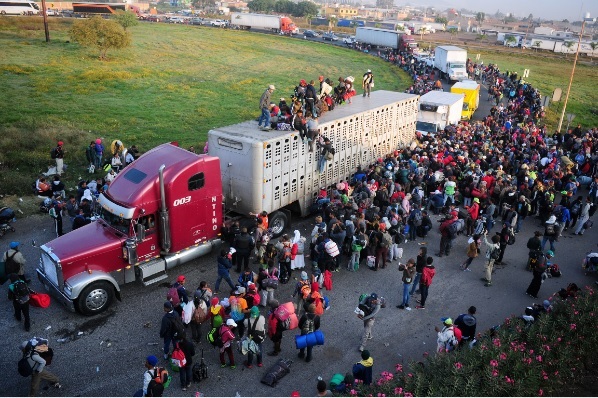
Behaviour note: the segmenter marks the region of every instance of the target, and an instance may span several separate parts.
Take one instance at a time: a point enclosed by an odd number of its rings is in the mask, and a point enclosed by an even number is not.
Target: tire
[[[110,282],[104,281],[99,281],[91,284],[83,289],[76,302],[76,307],[81,314],[89,316],[98,314],[106,310],[112,303],[115,297],[114,288]]]
[[[282,235],[288,226],[288,219],[285,213],[281,212],[282,211],[278,211],[269,216],[269,226],[272,230],[273,238],[276,238]]]
[[[2,15],[6,15],[6,13],[3,9],[2,11],[0,11],[1,16]]]

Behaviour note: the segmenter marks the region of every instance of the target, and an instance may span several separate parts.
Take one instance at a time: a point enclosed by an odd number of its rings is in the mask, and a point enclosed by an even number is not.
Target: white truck
[[[210,130],[208,134],[209,154],[220,159],[223,197],[226,209],[241,214],[258,213],[264,210],[269,213],[269,222],[274,234],[280,234],[290,220],[290,212],[294,211],[303,216],[308,215],[320,187],[330,187],[342,180],[348,181],[358,165],[365,166],[396,149],[410,145],[414,138],[419,96],[381,90],[377,90],[368,99],[357,95],[350,106],[338,107],[319,118],[319,133],[330,139],[335,150],[334,158],[328,161],[323,173],[318,173],[318,161],[322,152],[314,148],[314,152],[309,152],[307,144],[303,144],[297,131],[261,131],[255,120]]]
[[[425,135],[430,134],[434,134],[444,129],[448,125],[460,123],[463,104],[463,95],[439,91],[432,91],[420,96],[419,111],[417,117],[416,131]]]
[[[461,81],[468,78],[466,67],[467,57],[467,50],[454,46],[439,46],[435,48],[434,63],[434,67],[440,71],[440,76],[445,78],[448,82],[455,81]]]
[[[365,27],[358,27],[356,30],[356,35],[355,37],[357,42],[374,46],[383,47],[389,47],[395,49],[399,49],[400,33],[396,31],[385,29]]]
[[[290,35],[298,33],[298,29],[289,17],[263,14],[233,12],[230,14],[231,18],[231,22],[230,23],[232,27],[237,27],[241,29],[248,29],[252,28],[272,30],[273,32]]]

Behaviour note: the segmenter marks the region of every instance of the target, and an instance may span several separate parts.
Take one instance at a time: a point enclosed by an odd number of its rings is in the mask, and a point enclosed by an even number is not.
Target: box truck
[[[433,134],[444,129],[448,125],[457,124],[461,119],[464,98],[462,94],[457,94],[439,91],[432,91],[420,96],[419,109],[417,118],[416,131],[426,134],[432,133]]]
[[[231,17],[230,25],[242,29],[250,29],[252,28],[273,30],[273,32],[290,35],[298,33],[298,29],[290,18],[285,16],[279,16],[263,14],[245,13],[232,12],[230,15]]]
[[[392,30],[368,27],[358,27],[356,30],[356,41],[363,44],[367,44],[380,47],[389,47],[395,49],[399,49],[400,32]]]
[[[454,46],[439,46],[435,48],[434,63],[434,67],[440,71],[440,77],[444,77],[448,81],[461,81],[468,78],[466,67],[467,59],[467,50]]]
[[[460,82],[455,83],[451,88],[450,93],[461,94],[464,96],[463,109],[461,115],[461,120],[468,120],[472,119],[473,115],[477,109],[479,105],[480,89],[480,85],[475,81],[469,80],[465,80]]]
[[[163,144],[149,151],[122,170],[98,200],[100,209],[98,220],[40,246],[41,256],[37,270],[38,277],[47,290],[69,309],[87,315],[97,314],[107,309],[115,299],[121,300],[121,285],[138,281],[145,286],[167,279],[171,269],[208,253],[221,243],[220,231],[228,211],[242,216],[265,211],[269,212],[269,226],[275,235],[280,235],[289,223],[292,209],[302,216],[307,215],[321,187],[330,187],[342,180],[349,180],[358,165],[365,166],[401,147],[410,145],[414,138],[419,96],[380,90],[373,92],[369,98],[356,97],[351,105],[340,107],[319,118],[319,132],[331,140],[335,151],[333,158],[326,161],[324,173],[318,173],[319,150],[310,152],[296,131],[262,131],[255,120],[211,130],[208,135],[209,155],[198,155],[171,144]],[[254,218],[241,221],[255,222]]]

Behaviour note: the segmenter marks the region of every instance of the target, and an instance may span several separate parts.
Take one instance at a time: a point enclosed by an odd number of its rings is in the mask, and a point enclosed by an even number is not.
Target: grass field
[[[107,140],[120,139],[127,145],[136,144],[144,151],[162,142],[177,140],[182,146],[197,145],[206,140],[208,129],[255,118],[259,115],[258,102],[267,85],[274,84],[276,88],[273,98],[289,97],[300,78],[317,80],[318,75],[325,75],[335,81],[341,76],[353,75],[359,79],[366,69],[375,71],[377,89],[401,91],[408,85],[408,76],[398,69],[381,60],[343,48],[319,44],[297,39],[203,27],[143,23],[131,29],[134,45],[126,50],[109,52],[110,61],[99,62],[96,52],[68,42],[68,30],[71,21],[67,19],[50,19],[52,42],[46,45],[40,18],[0,18],[0,82],[5,100],[0,103],[0,161],[4,167],[0,173],[0,186],[3,192],[23,192],[22,181],[30,181],[50,163],[49,151],[58,139],[64,139],[68,152],[65,162],[71,165],[82,165],[84,158],[84,148],[92,138],[102,137]]]
[[[268,84],[277,86],[273,98],[289,97],[300,78],[317,80],[318,75],[324,75],[336,81],[338,77],[352,75],[359,78],[366,69],[372,69],[376,77],[376,89],[403,91],[410,83],[409,76],[380,59],[340,47],[269,35],[204,27],[144,23],[132,28],[133,46],[125,50],[108,52],[109,62],[98,61],[97,52],[69,42],[70,19],[49,18],[52,42],[46,44],[40,17],[0,17],[0,82],[4,101],[0,101],[0,194],[29,192],[30,183],[52,163],[48,153],[58,139],[65,141],[67,153],[65,162],[70,166],[67,181],[72,187],[82,172],[84,164],[84,149],[90,140],[100,137],[109,142],[118,138],[127,145],[136,144],[144,151],[162,142],[177,141],[183,146],[194,145],[201,148],[210,129],[258,117],[258,99]],[[498,63],[502,70],[531,70],[529,81],[549,95],[556,86],[566,90],[571,63],[526,56],[517,56],[482,52],[483,61]],[[579,65],[568,109],[577,115],[575,121],[587,126],[598,125],[596,93],[597,69]],[[548,115],[548,123],[554,127],[557,117],[554,105]]]

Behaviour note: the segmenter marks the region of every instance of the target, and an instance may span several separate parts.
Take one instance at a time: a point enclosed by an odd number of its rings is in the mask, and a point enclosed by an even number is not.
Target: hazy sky
[[[561,20],[566,18],[571,21],[576,20],[581,20],[582,15],[590,11],[591,17],[598,18],[598,0],[492,0],[395,0],[395,4],[400,5],[406,4],[431,6],[441,10],[448,8],[454,8],[458,9],[463,8],[493,14],[498,10],[504,13],[514,13],[517,17],[527,16],[531,13],[537,18]]]

